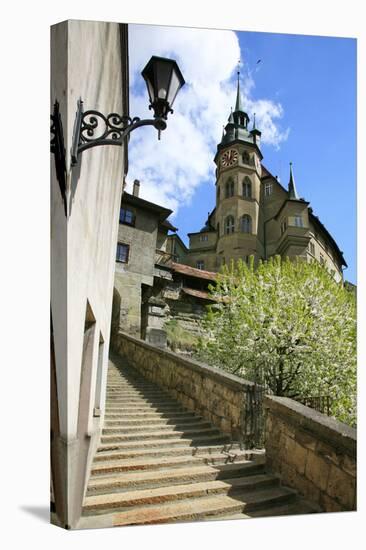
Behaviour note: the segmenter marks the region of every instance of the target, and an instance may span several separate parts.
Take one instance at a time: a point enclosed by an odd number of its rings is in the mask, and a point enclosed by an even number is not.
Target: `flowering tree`
[[[278,256],[254,268],[253,257],[248,265],[240,261],[225,268],[210,291],[217,305],[211,306],[203,322],[207,337],[201,340],[200,353],[209,363],[264,385],[272,394],[299,399],[309,396],[329,396],[331,400],[331,414],[340,420],[354,425],[356,421],[356,306],[355,295],[336,282],[323,266],[315,262],[281,260]]]

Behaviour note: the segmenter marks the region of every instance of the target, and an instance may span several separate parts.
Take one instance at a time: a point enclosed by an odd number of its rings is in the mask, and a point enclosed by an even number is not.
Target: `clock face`
[[[238,152],[234,149],[230,149],[223,154],[221,158],[221,163],[223,167],[227,167],[232,166],[237,162],[238,158]]]

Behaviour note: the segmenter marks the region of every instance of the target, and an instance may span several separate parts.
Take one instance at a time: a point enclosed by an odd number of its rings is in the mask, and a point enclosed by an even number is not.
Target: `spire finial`
[[[293,174],[292,165],[294,163],[290,162],[290,177],[288,186],[288,190],[289,198],[292,199],[298,200],[299,198],[297,192],[294,178]]]
[[[256,129],[256,114],[254,111],[253,116],[253,130]]]

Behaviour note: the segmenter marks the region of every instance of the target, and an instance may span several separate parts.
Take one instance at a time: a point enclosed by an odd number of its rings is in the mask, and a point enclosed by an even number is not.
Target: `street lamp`
[[[106,116],[99,112],[94,110],[83,112],[83,105],[81,99],[79,100],[74,129],[73,143],[71,153],[71,166],[77,165],[79,155],[85,150],[95,146],[104,145],[122,145],[125,139],[132,131],[141,126],[152,125],[158,130],[158,140],[162,130],[165,130],[167,126],[166,122],[168,113],[173,111],[171,107],[178,92],[185,82],[177,63],[170,59],[153,56],[141,73],[146,82],[150,100],[149,108],[154,110],[154,119],[141,119],[137,117],[132,117],[112,113]]]
[[[107,145],[123,145],[125,138],[135,129],[142,126],[153,125],[158,131],[159,140],[161,131],[167,128],[166,122],[169,112],[173,113],[172,106],[177,94],[185,82],[177,63],[173,60],[156,56],[152,57],[141,73],[146,82],[150,101],[149,109],[154,109],[154,119],[143,119],[112,113],[106,116],[95,110],[84,111],[81,97],[78,101],[71,148],[71,166],[77,165],[79,157],[83,151],[96,146]],[[51,141],[51,152],[55,153],[56,169],[58,173],[66,171],[65,154],[63,143],[62,126],[58,101],[54,106],[54,112],[51,116],[53,137]]]
[[[154,109],[154,118],[166,120],[169,112],[173,113],[172,106],[177,94],[185,82],[180,70],[176,62],[172,60],[165,58],[153,56],[143,70],[141,74],[145,80],[149,94],[150,102],[149,109]]]

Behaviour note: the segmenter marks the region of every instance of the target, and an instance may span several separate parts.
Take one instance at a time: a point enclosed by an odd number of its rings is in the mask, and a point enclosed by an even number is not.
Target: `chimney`
[[[140,181],[136,179],[135,178],[133,185],[133,196],[134,196],[138,197],[139,195],[140,185]]]

